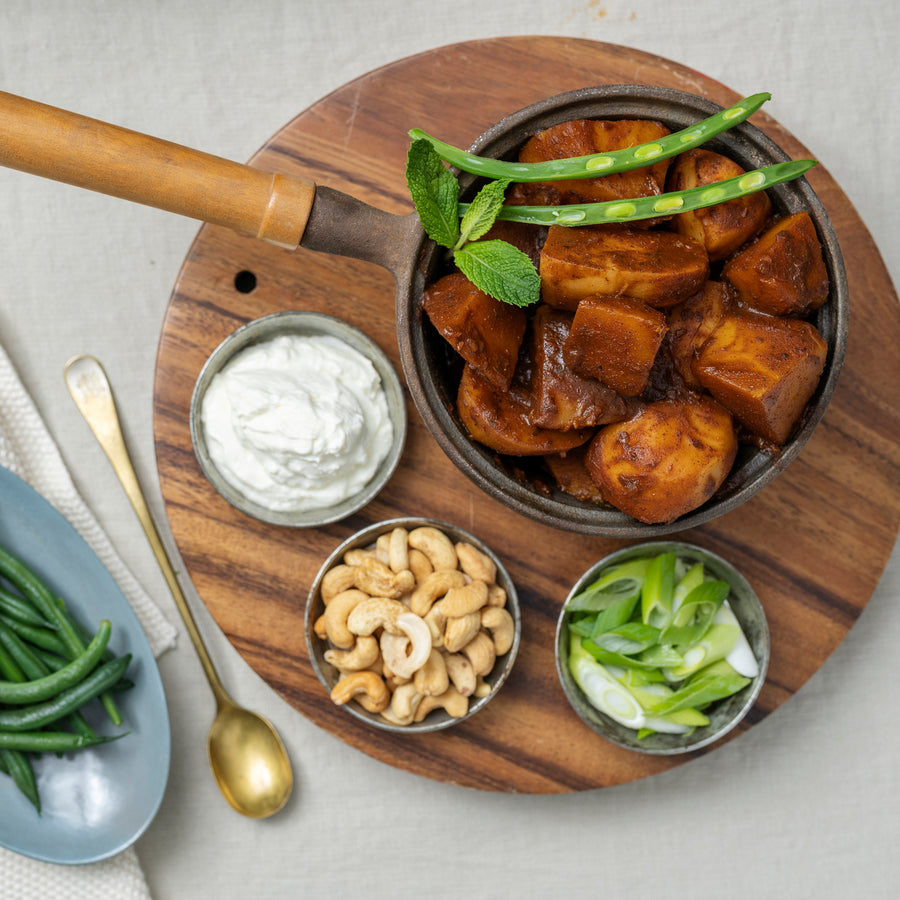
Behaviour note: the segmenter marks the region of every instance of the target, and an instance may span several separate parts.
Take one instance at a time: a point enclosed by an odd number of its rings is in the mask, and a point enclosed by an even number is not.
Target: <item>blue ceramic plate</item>
[[[156,662],[138,620],[114,579],[70,523],[24,481],[0,466],[0,544],[26,562],[66,602],[74,617],[92,631],[104,617],[114,626],[109,647],[116,655],[133,654],[127,674],[136,687],[116,697],[125,722],[121,729],[112,725],[96,701],[84,710],[89,722],[102,734],[129,733],[120,740],[66,755],[45,754],[33,762],[43,808],[40,816],[7,776],[0,773],[0,846],[36,859],[63,864],[83,864],[110,857],[127,848],[144,832],[156,814],[166,788],[170,758],[170,728],[164,692]]]

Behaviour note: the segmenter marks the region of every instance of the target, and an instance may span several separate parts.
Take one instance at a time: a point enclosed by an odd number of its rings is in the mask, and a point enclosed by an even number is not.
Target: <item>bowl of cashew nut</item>
[[[421,517],[386,520],[360,531],[337,547],[323,564],[311,588],[306,609],[306,639],[312,666],[332,701],[358,719],[386,731],[423,733],[441,730],[471,717],[494,697],[512,669],[520,638],[520,612],[515,588],[504,566],[489,547],[472,535],[451,524]]]

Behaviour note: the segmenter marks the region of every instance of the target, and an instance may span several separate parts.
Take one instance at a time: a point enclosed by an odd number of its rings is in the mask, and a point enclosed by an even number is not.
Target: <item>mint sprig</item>
[[[459,185],[457,179],[445,166],[429,141],[418,139],[412,142],[407,159],[406,175],[408,188],[426,233],[436,243],[451,250],[456,264],[467,278],[481,290],[500,301],[517,306],[527,306],[539,301],[540,281],[536,268],[528,255],[510,244],[499,240],[479,241],[492,227],[503,205],[504,194],[509,182],[504,180],[488,182],[468,205],[460,223]]]

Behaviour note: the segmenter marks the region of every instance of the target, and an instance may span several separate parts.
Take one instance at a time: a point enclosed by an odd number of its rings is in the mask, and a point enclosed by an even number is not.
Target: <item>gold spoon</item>
[[[128,453],[108,379],[100,363],[92,357],[83,355],[72,358],[65,366],[65,379],[71,395],[110,461],[138,517],[168,584],[215,697],[217,712],[208,736],[208,755],[212,771],[222,793],[234,809],[247,817],[260,818],[270,816],[282,808],[290,795],[293,784],[291,765],[280,737],[266,719],[235,704],[223,687],[214,667],[150,513]]]

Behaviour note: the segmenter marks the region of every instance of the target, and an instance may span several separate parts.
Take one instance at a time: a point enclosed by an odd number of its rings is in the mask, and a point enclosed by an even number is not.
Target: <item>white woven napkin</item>
[[[32,486],[76,528],[118,583],[140,621],[155,657],[174,645],[177,632],[127,568],[101,527],[76,490],[56,445],[5,352],[0,345],[0,465],[10,470]],[[122,900],[149,900],[150,893],[134,849],[130,848],[114,858],[85,866],[59,866],[30,859],[0,848],[0,896],[24,900],[34,897],[44,900],[94,900],[101,897]]]

